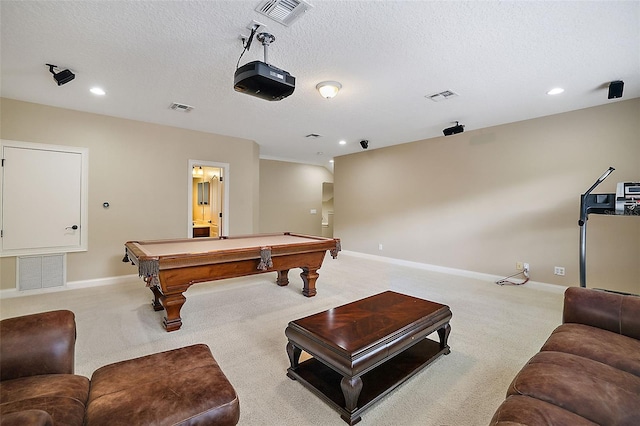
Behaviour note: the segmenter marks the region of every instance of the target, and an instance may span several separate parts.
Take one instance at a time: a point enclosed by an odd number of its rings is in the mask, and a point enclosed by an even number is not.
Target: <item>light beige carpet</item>
[[[361,425],[432,425],[469,426],[486,425],[503,398],[510,381],[527,360],[536,353],[552,330],[561,322],[563,288],[543,285],[499,286],[492,282],[412,268],[341,253],[337,260],[326,257],[317,284],[318,295],[312,298],[302,297],[299,270],[289,271],[289,287],[277,287],[274,273],[195,285],[186,292],[187,301],[182,309],[183,326],[179,331],[168,333],[160,326],[164,312],[153,312],[150,303],[152,295],[140,279],[126,284],[81,289],[0,300],[0,314],[2,318],[55,309],[69,309],[75,312],[78,330],[76,350],[76,373],[90,377],[94,370],[105,364],[196,343],[208,344],[217,361],[239,394],[241,411],[240,425],[344,425],[338,414],[298,383],[285,377],[288,364],[284,331],[289,321],[389,289],[449,305],[453,314],[450,339],[451,354],[440,358],[363,414]]]

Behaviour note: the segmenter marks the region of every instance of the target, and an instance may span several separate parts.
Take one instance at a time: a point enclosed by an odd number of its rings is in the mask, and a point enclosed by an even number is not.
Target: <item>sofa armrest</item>
[[[22,377],[47,374],[73,374],[74,370],[76,332],[75,317],[72,311],[65,310],[59,310],[0,320],[0,380],[8,380]]]
[[[563,323],[579,323],[607,330],[640,340],[640,297],[632,295],[626,295],[599,290],[576,287],[570,287],[565,291],[564,300]]]

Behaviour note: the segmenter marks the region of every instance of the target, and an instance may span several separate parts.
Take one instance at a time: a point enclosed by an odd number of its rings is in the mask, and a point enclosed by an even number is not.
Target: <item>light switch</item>
[[[315,214],[313,215],[317,214],[317,209],[311,209],[310,212],[310,214]]]

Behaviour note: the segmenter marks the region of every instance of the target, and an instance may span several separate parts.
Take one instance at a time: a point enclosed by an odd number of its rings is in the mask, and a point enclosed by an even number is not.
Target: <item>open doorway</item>
[[[333,226],[334,206],[333,202],[334,198],[333,191],[333,183],[329,182],[323,182],[322,187],[322,236],[328,238],[333,238]]]
[[[189,179],[188,198],[189,213],[188,238],[211,237],[216,237],[228,235],[228,164],[194,160],[189,160]]]

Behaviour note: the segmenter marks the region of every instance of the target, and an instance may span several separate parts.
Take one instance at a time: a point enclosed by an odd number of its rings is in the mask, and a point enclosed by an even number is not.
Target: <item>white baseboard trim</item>
[[[341,250],[340,254],[350,256],[420,269],[477,279],[494,283],[504,277],[473,271],[459,269],[392,258],[345,250]],[[67,282],[65,286],[61,287],[19,291],[15,288],[11,289],[0,290],[0,299],[5,299],[40,294],[79,289],[84,288],[122,284],[128,282],[139,280],[139,278],[136,274],[128,275],[76,281]],[[526,285],[532,287],[560,293],[564,292],[568,287],[554,284],[533,281],[529,281]]]
[[[341,250],[340,254],[383,262],[389,263],[400,266],[404,266],[447,274],[488,281],[493,283],[505,277],[473,271],[459,269],[405,260],[345,250]],[[530,281],[525,285],[555,292],[562,293],[569,287],[549,283]]]
[[[101,278],[95,279],[76,281],[68,282],[67,285],[70,289],[84,288],[101,286],[123,284],[128,282],[135,281],[140,279],[137,274],[130,274],[121,276]],[[144,282],[141,280],[142,284]]]
[[[65,286],[37,289],[20,291],[16,288],[0,290],[0,299],[5,299],[26,296],[72,290],[84,288],[121,284],[137,280],[140,277],[133,275],[127,275],[94,279],[67,282]]]

